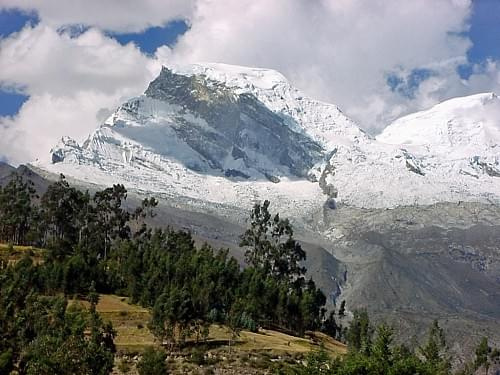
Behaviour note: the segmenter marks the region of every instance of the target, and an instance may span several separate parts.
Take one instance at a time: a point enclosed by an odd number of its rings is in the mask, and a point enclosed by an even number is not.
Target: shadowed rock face
[[[204,120],[208,126],[217,132],[204,130],[203,128],[186,125],[174,128],[178,137],[184,141],[207,160],[211,168],[223,169],[221,162],[230,156],[236,160],[241,159],[247,168],[255,168],[265,174],[266,170],[260,168],[253,158],[253,154],[258,154],[287,168],[290,174],[297,177],[305,177],[314,163],[318,161],[322,152],[321,146],[302,134],[291,131],[289,126],[285,125],[282,118],[269,110],[251,94],[236,94],[225,86],[202,76],[184,76],[173,73],[164,67],[158,78],[151,82],[145,93],[148,97],[172,104],[181,106],[184,111]],[[231,171],[230,174],[235,175],[238,171]],[[240,171],[241,176],[245,175],[245,171]]]
[[[336,210],[325,210],[314,229],[324,234],[331,245],[324,245],[347,271],[345,282],[341,282],[341,292],[336,301],[346,300],[349,309],[367,308],[376,321],[388,322],[398,328],[402,336],[400,340],[416,345],[424,340],[431,322],[435,319],[445,328],[450,348],[461,358],[467,358],[482,336],[489,336],[491,344],[499,346],[500,340],[500,206],[482,204],[481,203],[443,203],[431,206],[399,207],[391,210],[361,209],[342,207]]]
[[[32,181],[37,194],[40,195],[44,193],[49,185],[48,181],[26,166],[22,165],[16,168],[0,161],[0,186],[4,186],[8,184],[12,177],[12,173],[16,173],[22,177],[23,179]]]
[[[0,179],[1,185],[5,185],[10,176],[16,169],[8,164],[4,162],[0,162]]]

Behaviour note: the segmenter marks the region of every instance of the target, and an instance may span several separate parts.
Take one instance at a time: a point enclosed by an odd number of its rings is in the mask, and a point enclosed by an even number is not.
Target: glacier
[[[393,208],[399,206],[430,205],[442,202],[500,202],[500,99],[494,94],[489,93],[448,100],[427,110],[403,117],[395,121],[376,137],[367,134],[335,105],[309,98],[277,71],[220,64],[207,63],[164,67],[158,77],[150,83],[144,94],[129,100],[122,105],[81,144],[65,136],[48,154],[47,159],[32,163],[33,168],[56,174],[62,173],[79,181],[99,185],[122,183],[130,190],[183,201],[196,208],[231,207],[247,208],[257,201],[268,199],[282,212],[295,217],[308,217],[326,207],[332,209],[343,206],[363,208]]]

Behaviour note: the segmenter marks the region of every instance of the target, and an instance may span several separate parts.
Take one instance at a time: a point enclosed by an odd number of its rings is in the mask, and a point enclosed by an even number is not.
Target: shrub
[[[118,364],[118,369],[121,373],[126,374],[130,372],[131,368],[131,364],[129,360],[127,359],[122,359]]]
[[[145,350],[140,361],[138,362],[137,367],[139,375],[164,375],[168,373],[166,363],[166,353],[162,350],[157,350],[153,348],[149,348]]]
[[[8,349],[10,350],[0,353],[0,374],[9,374],[13,368],[13,355],[12,350]]]
[[[205,354],[202,350],[197,348],[198,349],[194,349],[191,354],[190,361],[191,362],[198,365],[204,365],[206,362],[205,358]]]

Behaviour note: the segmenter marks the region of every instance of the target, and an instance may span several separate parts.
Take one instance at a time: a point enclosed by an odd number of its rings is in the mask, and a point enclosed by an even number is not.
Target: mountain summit
[[[219,64],[196,64],[186,67],[164,68],[143,94],[124,103],[81,145],[69,138],[63,138],[51,152],[50,162],[36,165],[50,172],[62,173],[80,180],[104,185],[120,182],[133,189],[186,199],[192,205],[251,205],[254,200],[270,199],[283,210],[303,214],[314,212],[327,202],[329,206],[387,207],[444,202],[500,200],[500,120],[500,100],[494,94],[483,94],[449,100],[430,109],[397,120],[375,139],[366,134],[334,105],[308,98],[276,71]]]

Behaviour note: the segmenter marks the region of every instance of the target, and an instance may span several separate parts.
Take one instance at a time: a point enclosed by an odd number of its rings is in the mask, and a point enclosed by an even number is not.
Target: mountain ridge
[[[34,163],[36,167],[55,173],[61,172],[83,180],[92,175],[98,185],[121,181],[133,189],[204,201],[215,205],[223,203],[237,206],[244,202],[249,206],[256,200],[271,199],[289,213],[314,212],[325,204],[388,208],[407,205],[465,201],[500,202],[500,170],[498,152],[500,145],[500,128],[489,120],[487,124],[495,136],[486,140],[491,144],[481,145],[477,136],[473,148],[467,146],[466,137],[460,133],[454,138],[462,139],[462,149],[440,143],[439,147],[422,142],[405,142],[405,132],[412,129],[412,134],[419,135],[419,116],[432,114],[449,124],[442,109],[456,102],[472,106],[475,111],[485,108],[500,112],[500,100],[488,93],[446,101],[428,110],[397,120],[376,138],[369,136],[335,106],[309,98],[291,85],[280,73],[270,70],[215,64],[197,64],[187,67],[162,68],[162,72],[149,86],[144,95],[131,99],[118,108],[81,146],[71,139],[63,139],[51,152],[51,161]],[[458,131],[468,128],[467,118],[461,111],[454,111]],[[189,186],[205,186],[201,195]],[[405,129],[404,125],[416,117],[413,125]],[[476,115],[472,128],[480,126]],[[217,186],[222,195],[208,187]],[[290,201],[299,209],[293,211]],[[433,137],[432,131],[426,137]]]

